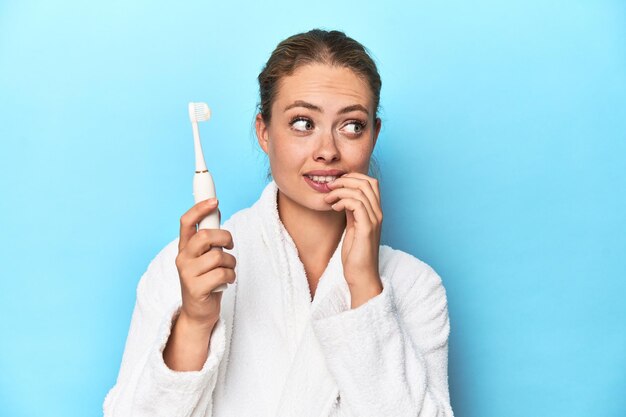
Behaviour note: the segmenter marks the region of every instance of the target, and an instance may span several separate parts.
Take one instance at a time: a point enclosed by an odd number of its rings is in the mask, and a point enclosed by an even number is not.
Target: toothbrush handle
[[[193,194],[195,203],[212,198],[216,198],[215,187],[211,174],[208,171],[200,173],[195,172],[193,180]],[[219,214],[216,209],[203,219],[202,219],[198,225],[198,229],[220,229]],[[211,292],[219,292],[223,291],[227,288],[227,284],[221,284]],[[212,247],[211,250],[224,250],[220,247]]]

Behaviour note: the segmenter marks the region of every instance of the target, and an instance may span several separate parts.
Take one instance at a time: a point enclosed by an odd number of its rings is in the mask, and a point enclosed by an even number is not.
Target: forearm
[[[137,288],[137,297],[120,369],[116,383],[109,391],[103,404],[104,417],[196,417],[212,415],[212,395],[217,382],[219,366],[225,352],[226,336],[224,323],[220,317],[214,325],[204,329],[190,328],[182,317],[181,301],[165,290],[170,279],[178,278],[174,260],[177,252],[175,239],[156,257],[142,277]]]
[[[200,371],[207,359],[210,347],[210,340],[215,324],[211,325],[200,325],[192,322],[181,312],[173,325],[171,333],[166,346],[163,352],[163,358],[165,363],[171,370],[178,371]]]

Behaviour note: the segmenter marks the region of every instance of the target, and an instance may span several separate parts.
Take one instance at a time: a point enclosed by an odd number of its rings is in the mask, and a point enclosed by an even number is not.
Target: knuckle
[[[180,222],[181,226],[190,226],[191,221],[187,213],[185,214],[183,214],[180,218]]]
[[[175,259],[175,263],[176,267],[180,270],[182,267],[184,263],[182,252],[179,252]]]
[[[211,233],[210,229],[200,229],[197,233],[202,241],[210,241],[212,237],[212,233]]]
[[[214,258],[216,265],[221,265],[223,264],[225,259],[224,253],[225,252],[216,250],[211,252],[215,253]]]
[[[219,264],[219,254],[215,252],[218,252],[216,251],[208,251],[205,256],[206,262],[206,266],[211,270],[216,269]]]
[[[227,273],[225,268],[218,268],[216,271],[216,276],[219,281],[225,281],[227,277]]]

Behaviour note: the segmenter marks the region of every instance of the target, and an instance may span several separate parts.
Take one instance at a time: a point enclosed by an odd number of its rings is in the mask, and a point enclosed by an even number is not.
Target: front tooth
[[[310,176],[310,177],[313,181],[323,183],[327,183],[332,181],[337,177],[331,176]]]

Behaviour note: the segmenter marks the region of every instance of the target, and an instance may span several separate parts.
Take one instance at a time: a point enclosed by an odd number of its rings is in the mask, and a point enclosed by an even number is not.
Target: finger
[[[234,246],[231,233],[227,230],[219,229],[201,229],[196,232],[196,234],[189,239],[187,246],[183,249],[187,257],[195,258],[200,256],[211,249],[213,247],[223,247],[227,249],[232,249]]]
[[[178,247],[179,251],[187,245],[189,241],[196,233],[196,224],[198,223],[211,212],[216,209],[218,203],[216,199],[207,199],[209,200],[204,200],[197,203],[181,216],[180,221],[180,235]]]
[[[360,189],[370,201],[370,205],[380,223],[382,220],[382,209],[380,203],[379,195],[375,192],[379,191],[374,189],[370,181],[364,178],[348,177],[345,175],[328,184],[331,189],[345,188],[347,187]]]
[[[337,200],[341,201],[343,199],[349,198],[361,201],[363,205],[366,210],[369,220],[373,224],[378,224],[378,219],[372,207],[369,199],[360,188],[339,188],[329,192],[324,198],[329,204],[338,202]]]
[[[345,178],[345,179],[354,178],[367,181],[370,187],[374,193],[379,203],[380,203],[380,196],[379,183],[377,179],[368,176],[357,172],[350,172],[338,178],[330,184],[332,184],[337,180]]]
[[[366,235],[376,229],[370,220],[363,202],[360,200],[350,198],[346,198],[339,201],[331,206],[335,211],[348,210],[353,214],[355,221],[355,229]]]
[[[227,268],[234,269],[236,265],[236,260],[234,256],[223,251],[219,250],[211,250],[191,262],[189,266],[189,273],[193,276],[199,276],[211,270],[219,268]]]
[[[203,281],[206,286],[204,292],[207,294],[211,293],[213,290],[222,284],[233,284],[236,278],[235,270],[228,268],[217,268],[202,274],[197,279]]]

